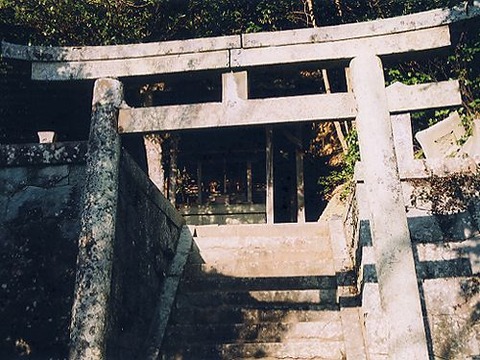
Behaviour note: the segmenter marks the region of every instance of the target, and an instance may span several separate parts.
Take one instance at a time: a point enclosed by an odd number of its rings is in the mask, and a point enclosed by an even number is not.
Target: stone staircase
[[[350,359],[359,360],[366,359],[357,307],[342,308],[338,299],[339,289],[339,275],[330,241],[330,228],[326,222],[303,224],[204,226],[192,228],[194,241],[162,344],[160,359],[299,359]]]

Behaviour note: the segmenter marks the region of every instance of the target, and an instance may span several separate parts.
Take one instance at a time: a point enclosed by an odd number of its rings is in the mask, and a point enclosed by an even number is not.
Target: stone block
[[[365,284],[363,291],[362,298],[363,322],[364,320],[365,337],[366,347],[369,354],[369,358],[381,358],[386,357],[388,353],[387,340],[387,329],[382,309],[380,303],[380,297],[378,288],[378,284],[373,284]]]
[[[7,207],[8,201],[8,197],[4,195],[0,194],[0,221],[1,221],[5,218]]]
[[[457,256],[457,257],[461,256],[468,257],[470,262],[471,272],[474,275],[480,275],[480,235],[471,238],[465,241],[459,242],[450,243],[449,246],[452,250]]]
[[[47,189],[31,186],[27,186],[21,191],[13,195],[8,202],[6,216],[6,221],[10,221],[24,217],[29,217],[36,213],[35,216],[50,217],[59,217],[67,211],[69,210],[70,203],[74,193],[73,187],[69,186]]]
[[[465,134],[465,130],[461,122],[460,115],[456,112],[454,112],[446,119],[422,131],[419,131],[415,136],[421,145],[422,148],[427,159],[432,158],[443,158],[457,155],[461,148],[458,142]]]
[[[28,167],[28,186],[34,186],[39,187],[48,188],[56,186],[61,186],[68,185],[69,165],[61,165],[57,166],[37,167]]]
[[[26,186],[27,182],[27,169],[23,167],[11,167],[5,168],[0,169],[0,194],[6,195],[10,195]]]
[[[86,175],[85,166],[83,165],[77,164],[79,165],[70,165],[69,170],[69,172],[68,183],[73,186],[77,186],[83,189],[84,184],[86,179]]]
[[[411,121],[410,114],[401,114],[397,115],[391,115],[392,129],[394,138],[395,150],[397,158],[399,168],[406,168],[409,162],[413,161],[414,157],[413,146],[413,139]]]
[[[247,74],[246,70],[241,72],[237,72],[227,73],[222,74],[222,85],[223,89],[222,94],[222,102],[226,103],[227,106],[230,106],[228,102],[233,103],[237,102],[241,100],[246,100],[248,96],[248,85]]]

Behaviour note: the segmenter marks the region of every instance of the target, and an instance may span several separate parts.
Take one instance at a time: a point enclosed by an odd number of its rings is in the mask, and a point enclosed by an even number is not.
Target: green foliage
[[[480,116],[480,69],[478,65],[480,61],[480,34],[478,30],[479,21],[475,20],[456,25],[453,29],[454,49],[448,54],[442,54],[434,57],[411,60],[385,68],[386,84],[391,84],[397,81],[409,85],[440,81],[452,79],[458,79],[460,83],[463,102],[461,107],[423,111],[412,114],[413,131],[415,133],[444,119],[453,111],[458,111],[462,118],[463,124],[467,131],[467,137],[471,135],[472,121]]]
[[[146,38],[150,32],[148,25],[154,21],[156,13],[156,0],[145,0],[137,4],[133,2],[124,1],[102,0],[79,1],[65,0],[3,0],[0,7],[2,14],[8,14],[9,19],[1,15],[2,22],[10,20],[10,25],[16,26],[19,31],[14,34],[7,34],[2,31],[4,37],[27,41],[35,44],[48,45],[104,45],[128,42],[139,42]]]
[[[102,45],[131,43],[235,34],[247,32],[268,31],[303,27],[306,21],[299,14],[303,8],[302,2],[296,0],[268,1],[225,0],[220,1],[180,0],[176,1],[160,0],[91,0],[87,1],[65,0],[0,0],[0,36],[11,41],[41,45]]]
[[[305,1],[298,0],[109,0],[0,0],[0,38],[19,43],[29,43],[37,45],[105,45],[192,38],[301,28],[309,25],[305,11]],[[452,79],[460,79],[464,103],[460,111],[466,128],[470,127],[472,120],[480,114],[480,34],[477,21],[470,21],[459,25],[452,37],[457,39],[457,45],[452,53],[420,59],[412,59],[402,63],[391,64],[385,70],[387,84],[399,81],[408,85]],[[464,6],[464,0],[351,0],[326,1],[314,0],[314,15],[318,26],[342,24],[403,15],[444,7]],[[357,136],[354,132],[349,135],[350,148],[344,159],[342,167],[335,170],[328,177],[318,180],[328,193],[335,185],[352,179],[354,164],[358,156],[358,146],[354,140]],[[429,126],[445,117],[451,109],[441,109],[412,114],[415,131]]]
[[[360,160],[360,151],[358,141],[358,135],[356,129],[352,129],[347,136],[346,139],[348,146],[347,153],[343,155],[343,160],[340,167],[331,171],[328,175],[319,179],[318,184],[322,186],[322,191],[323,197],[328,198],[328,195],[332,193],[335,189],[337,187],[342,184],[346,184],[342,196],[346,196],[350,192],[353,185],[353,179],[356,161]]]

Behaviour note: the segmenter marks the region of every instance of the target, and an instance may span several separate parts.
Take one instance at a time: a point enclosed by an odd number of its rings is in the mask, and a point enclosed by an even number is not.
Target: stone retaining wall
[[[80,229],[81,201],[85,178],[86,142],[72,143],[5,145],[0,147],[0,359],[28,358],[33,359],[66,359],[69,352],[69,337]],[[109,319],[106,337],[108,359],[132,359],[147,351],[149,336],[155,336],[156,329],[151,328],[159,303],[160,291],[169,265],[174,254],[184,221],[127,153],[123,152],[120,167],[118,202],[112,277],[112,290],[109,303]]]
[[[9,145],[0,147],[0,324],[0,359],[15,359],[23,354],[35,359],[49,358],[62,359],[68,355],[68,338],[75,274],[78,235],[80,230],[80,201],[84,178],[86,143],[62,143],[54,144]]]
[[[183,222],[182,218],[159,192],[147,176],[130,157],[125,151],[120,162],[119,190],[112,281],[112,291],[110,305],[110,329],[107,335],[107,358],[112,359],[132,359],[140,357],[145,351],[149,337],[156,329],[151,329],[161,293],[162,284],[165,279],[168,267],[175,253]]]

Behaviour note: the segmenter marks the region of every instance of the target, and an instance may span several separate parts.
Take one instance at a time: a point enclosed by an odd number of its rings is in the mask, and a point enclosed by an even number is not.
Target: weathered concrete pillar
[[[253,201],[253,185],[252,162],[251,160],[247,160],[246,167],[246,175],[247,199],[247,203],[251,204]]]
[[[156,185],[160,192],[164,193],[164,173],[162,165],[162,146],[163,140],[160,134],[151,133],[144,136],[144,144],[146,152],[148,172],[149,177],[155,185]]]
[[[123,86],[119,81],[112,79],[100,79],[95,82],[92,106],[91,124],[88,155],[86,169],[86,182],[84,190],[84,201],[81,219],[81,228],[77,266],[76,284],[72,311],[70,359],[75,360],[87,360],[105,359],[105,337],[108,326],[108,306],[111,289],[111,276],[118,192],[118,181],[120,154],[120,138],[117,131],[118,108],[123,100]]]
[[[170,148],[170,169],[169,174],[168,193],[168,197],[172,205],[176,206],[176,198],[178,169],[177,159],[178,155],[178,151],[179,139],[177,135],[172,134],[170,141],[171,141]]]
[[[273,166],[274,166],[273,153],[273,129],[271,126],[267,126],[266,131],[266,220],[268,224],[274,224],[274,178],[273,180],[274,175]]]
[[[303,136],[301,127],[297,127],[296,133],[296,137],[299,141],[299,144],[296,144],[295,154],[296,158],[295,160],[296,168],[296,177],[297,199],[297,223],[303,223],[306,221],[305,206],[305,197],[304,164],[304,152],[302,146],[302,140]]]
[[[202,179],[202,165],[201,161],[198,161],[197,164],[197,182],[198,190],[197,201],[198,205],[201,205],[203,201],[202,190],[203,192]]]
[[[248,97],[248,79],[246,70],[245,71],[237,72],[226,73],[222,74],[222,102],[227,106],[232,106],[240,100],[246,100]]]
[[[371,228],[381,302],[386,319],[386,328],[388,332],[389,359],[396,360],[414,359],[418,360],[429,358],[412,248],[395,153],[391,124],[386,95],[382,64],[379,58],[370,54],[362,54],[351,61],[352,86],[358,107],[357,124],[361,157],[365,173],[365,184],[368,195]]]

